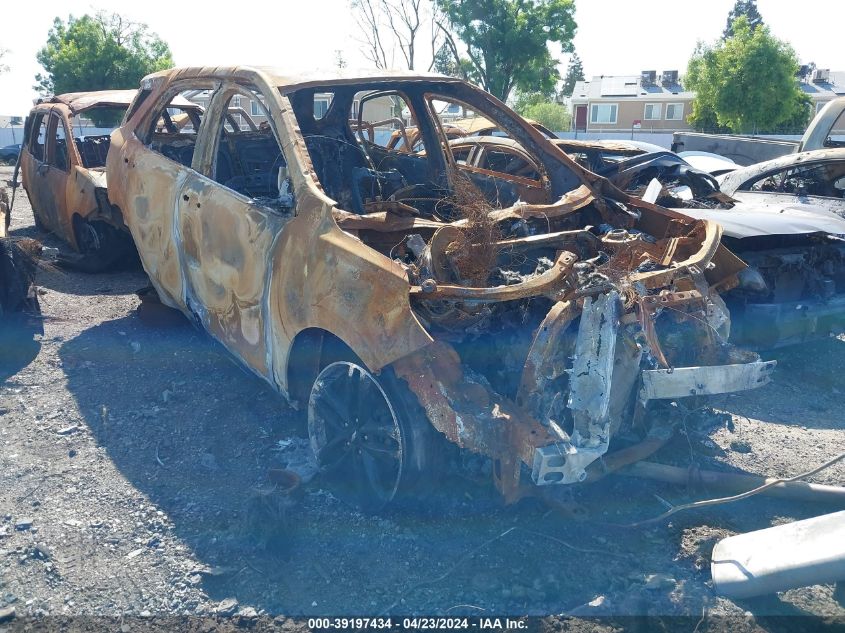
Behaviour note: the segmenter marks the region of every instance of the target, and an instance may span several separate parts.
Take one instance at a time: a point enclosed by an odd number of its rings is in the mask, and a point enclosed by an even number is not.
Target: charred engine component
[[[535,485],[580,483],[587,478],[588,467],[609,451],[613,436],[642,416],[648,401],[749,388],[767,382],[772,366],[725,343],[731,321],[720,297],[709,290],[705,275],[696,269],[676,276],[676,262],[686,259],[703,235],[685,223],[671,224],[660,239],[641,230],[604,224],[586,229],[539,232],[531,219],[512,224],[510,217],[495,227],[502,239],[486,243],[488,262],[485,276],[459,259],[474,250],[466,238],[466,223],[456,222],[438,227],[427,241],[422,234],[411,233],[391,253],[408,271],[414,312],[436,337],[436,345],[393,364],[398,377],[405,379],[436,428],[460,447],[494,457],[497,483],[506,497],[513,498],[523,468]],[[733,382],[718,380],[718,373],[727,367]]]

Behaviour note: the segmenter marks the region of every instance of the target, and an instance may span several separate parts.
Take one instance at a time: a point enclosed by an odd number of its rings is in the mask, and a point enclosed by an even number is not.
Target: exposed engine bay
[[[435,116],[404,122],[419,129],[425,146],[444,148],[444,152],[390,152],[377,142],[371,126],[347,113],[353,91],[334,90],[332,107],[318,120],[312,115],[314,94],[329,92],[327,87],[290,96],[320,183],[338,203],[334,218],[340,227],[401,266],[411,283],[411,307],[436,343],[394,364],[393,370],[408,383],[432,423],[454,443],[497,459],[499,488],[511,495],[519,482],[520,460],[529,467],[534,484],[573,483],[586,479],[588,466],[607,452],[611,438],[625,425],[650,432],[644,411],[649,401],[746,389],[764,384],[773,365],[727,343],[731,318],[718,292],[734,285],[744,264],[719,243],[719,227],[631,198],[579,166],[502,111],[482,114],[512,135],[534,157],[546,189],[547,204],[520,203],[516,177],[490,171],[465,169],[451,156],[434,101],[459,100],[463,111],[481,109],[460,86],[427,87],[400,93],[409,112],[427,111]],[[505,426],[502,419],[517,419],[523,424]]]

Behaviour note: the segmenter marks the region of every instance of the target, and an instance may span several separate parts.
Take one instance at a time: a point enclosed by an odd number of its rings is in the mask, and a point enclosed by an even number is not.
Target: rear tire
[[[324,477],[341,499],[370,513],[404,502],[413,503],[425,495],[439,470],[436,432],[422,411],[411,391],[386,368],[378,377],[368,371],[359,361],[344,361],[332,362],[320,372],[313,384],[308,405],[308,431],[310,442]]]

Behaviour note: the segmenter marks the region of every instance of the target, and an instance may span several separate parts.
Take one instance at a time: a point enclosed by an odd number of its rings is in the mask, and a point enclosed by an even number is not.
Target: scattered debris
[[[237,610],[239,605],[237,599],[233,598],[227,598],[219,602],[219,603],[215,609],[215,613],[219,615],[226,616],[230,616],[234,614]]]
[[[31,529],[34,521],[30,518],[24,518],[16,521],[15,524],[15,529],[18,531],[26,531]]]
[[[0,608],[0,623],[8,622],[14,620],[16,616],[16,608],[13,606],[6,607]]]
[[[711,571],[715,588],[720,594],[734,598],[746,598],[768,594],[804,586],[836,582],[845,580],[845,511],[729,537],[717,543],[712,554]]]

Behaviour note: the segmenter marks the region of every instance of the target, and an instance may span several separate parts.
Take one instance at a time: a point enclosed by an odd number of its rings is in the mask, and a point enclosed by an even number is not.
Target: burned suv
[[[717,291],[731,286],[745,265],[720,244],[721,228],[632,198],[579,166],[500,101],[466,82],[436,75],[288,76],[271,69],[233,68],[178,68],[146,77],[123,126],[114,132],[108,158],[109,199],[122,213],[160,298],[204,327],[250,369],[294,402],[307,404],[309,438],[327,479],[368,507],[379,507],[430,478],[445,440],[492,459],[495,484],[509,501],[527,488],[584,481],[623,427],[648,435],[656,418],[647,414],[651,401],[749,389],[767,382],[773,365],[724,342],[730,318]],[[520,201],[521,178],[456,161],[444,132],[448,112],[490,120],[541,166],[536,178],[542,195],[530,204]],[[156,124],[179,96],[188,92],[209,98],[198,130],[162,129]],[[389,149],[393,118],[419,130],[421,148],[413,153]],[[229,108],[248,105],[250,121],[227,121]]]
[[[136,93],[135,89],[61,94],[41,101],[31,110],[25,125],[25,135],[14,180],[16,185],[18,169],[22,175],[22,184],[30,199],[36,227],[52,232],[69,244],[80,256],[72,260],[78,267],[93,271],[106,268],[121,258],[134,255],[134,247],[119,212],[107,203],[105,167],[111,132],[120,122]],[[198,122],[198,106],[183,99],[176,105],[183,112],[192,114]]]

